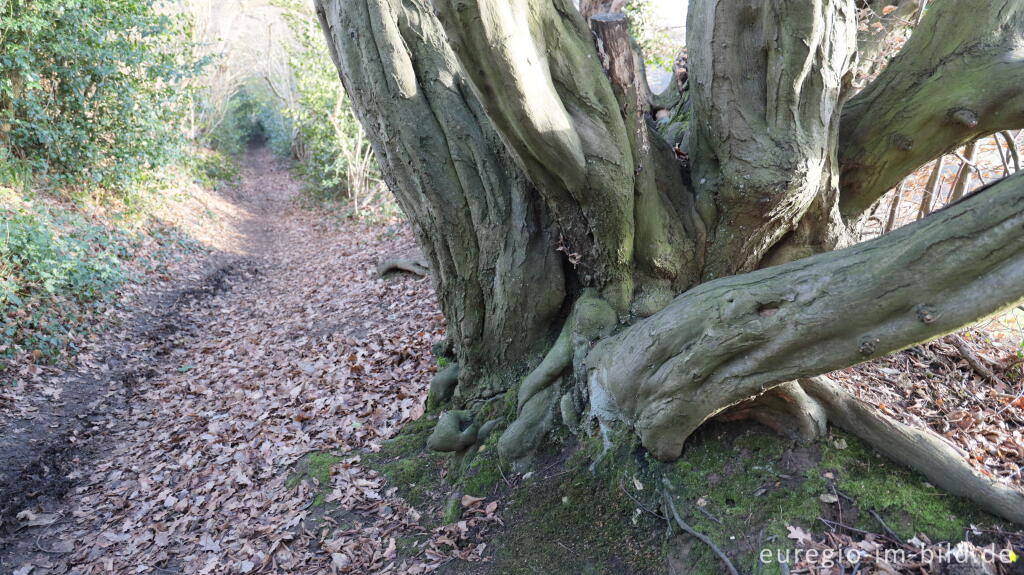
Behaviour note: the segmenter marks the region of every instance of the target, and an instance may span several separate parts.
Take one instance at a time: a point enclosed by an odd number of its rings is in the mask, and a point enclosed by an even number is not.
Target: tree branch
[[[635,426],[647,448],[661,460],[677,459],[684,441],[708,417],[779,384],[853,365],[949,332],[1014,304],[1024,296],[1024,174],[1005,179],[923,219],[866,243],[770,268],[706,283],[676,298],[666,309],[598,344],[587,357],[589,378],[608,392],[622,417]]]
[[[883,194],[920,166],[982,135],[1024,125],[1024,55],[1020,47],[1024,41],[1024,4],[1015,0],[972,1],[938,0],[930,3],[922,21],[903,48],[876,80],[848,102],[842,113],[839,154],[841,166],[840,212],[849,222],[859,219]]]
[[[602,286],[604,297],[623,313],[628,307],[632,293],[634,163],[626,128],[610,85],[600,65],[589,28],[570,0],[439,0],[436,4],[453,47],[493,122],[518,155],[527,174],[545,198],[571,248],[582,256],[581,269],[585,284]]]

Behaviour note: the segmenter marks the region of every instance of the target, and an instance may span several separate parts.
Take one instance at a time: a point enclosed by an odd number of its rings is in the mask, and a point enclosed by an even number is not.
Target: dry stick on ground
[[[886,533],[891,537],[897,541],[902,545],[906,545],[904,541],[891,529],[883,519],[876,511],[872,509],[869,512],[876,520],[881,526]]]
[[[681,517],[675,507],[668,489],[672,484],[665,478],[662,479],[666,487],[663,491],[663,496],[670,511],[676,522],[682,530],[693,536],[710,547],[726,566],[729,572],[733,575],[739,575],[739,573],[730,560],[712,540],[703,534],[697,531],[687,524]]]
[[[430,272],[429,264],[424,258],[391,258],[393,259],[382,260],[377,266],[377,272],[379,276],[383,276],[387,273],[393,271],[403,271],[422,276],[429,276]]]
[[[639,500],[627,491],[624,485],[620,479],[619,486],[621,491],[631,499],[638,508],[653,516],[666,521],[671,521],[666,517],[661,515],[656,512],[651,510],[640,502]]]
[[[960,355],[970,366],[977,373],[993,383],[1001,383],[998,378],[981,360],[970,348],[960,335],[954,335],[951,339],[954,346]]]

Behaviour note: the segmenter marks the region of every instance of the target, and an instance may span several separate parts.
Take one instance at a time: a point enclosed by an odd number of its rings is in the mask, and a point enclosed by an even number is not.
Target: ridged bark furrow
[[[317,9],[349,96],[370,138],[388,184],[415,227],[426,256],[430,259],[434,278],[462,370],[462,379],[475,383],[486,374],[514,373],[523,369],[558,332],[556,317],[563,305],[565,285],[561,259],[555,249],[558,234],[549,226],[543,203],[536,201],[536,191],[516,166],[467,83],[429,4],[420,0],[322,0]],[[495,381],[493,393],[504,391],[509,381]]]

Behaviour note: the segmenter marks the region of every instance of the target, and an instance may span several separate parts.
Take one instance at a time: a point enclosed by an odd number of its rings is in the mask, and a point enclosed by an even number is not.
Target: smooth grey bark
[[[929,3],[925,16],[903,48],[875,80],[846,104],[842,113],[839,155],[842,186],[840,205],[842,216],[851,223],[859,219],[881,196],[918,167],[981,136],[1007,129],[1024,127],[1024,57],[1020,51],[1024,41],[1024,3],[1017,0],[935,0]]]
[[[534,201],[537,192],[516,166],[469,86],[429,5],[422,1],[322,0],[316,8],[350,99],[369,137],[388,184],[416,229],[418,240],[430,264],[460,368],[460,381],[469,382],[455,397],[487,396],[505,391],[509,378],[490,376],[521,372],[558,333],[557,316],[563,305],[566,287],[562,261],[555,249],[558,233],[550,227],[544,204]]]

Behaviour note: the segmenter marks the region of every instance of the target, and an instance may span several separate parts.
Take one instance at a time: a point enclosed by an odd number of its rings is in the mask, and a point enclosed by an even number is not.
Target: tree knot
[[[966,127],[970,128],[974,128],[978,125],[979,121],[977,113],[967,108],[956,108],[951,111],[950,116],[953,121]]]
[[[869,336],[864,336],[860,339],[859,348],[858,346],[859,352],[863,355],[871,355],[875,350],[880,341],[877,337]]]
[[[925,324],[929,324],[935,321],[937,314],[936,308],[928,304],[919,304],[916,308],[916,313],[918,320]]]

